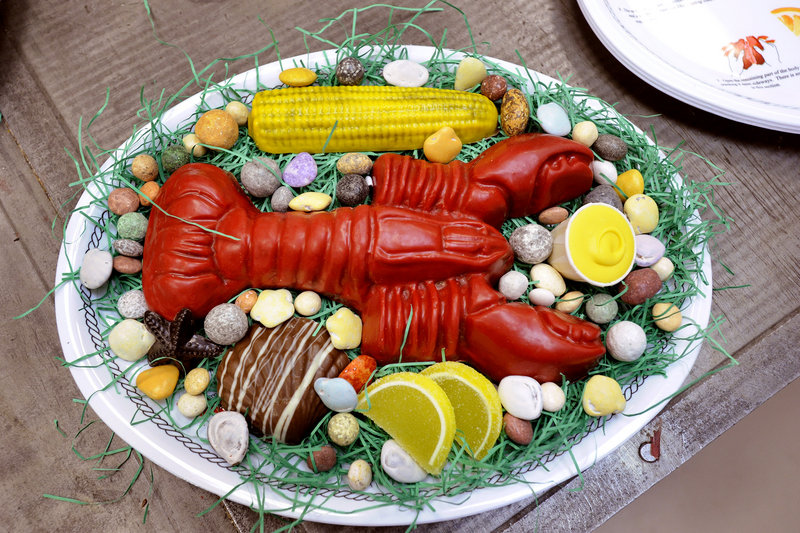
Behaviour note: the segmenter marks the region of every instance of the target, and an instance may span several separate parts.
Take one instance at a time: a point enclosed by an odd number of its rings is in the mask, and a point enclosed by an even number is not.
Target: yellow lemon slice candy
[[[436,382],[430,378],[419,374],[402,372],[386,376],[376,381],[360,394],[357,410],[371,419],[394,439],[428,473],[438,475],[444,466],[453,441],[456,429],[456,420],[453,407],[446,394]]]
[[[454,362],[442,362],[427,368],[421,374],[431,378],[444,390],[453,406],[456,422],[457,436],[466,442],[468,449],[476,459],[482,459],[495,443],[502,429],[502,405],[496,389],[490,380],[472,368],[462,363]]]

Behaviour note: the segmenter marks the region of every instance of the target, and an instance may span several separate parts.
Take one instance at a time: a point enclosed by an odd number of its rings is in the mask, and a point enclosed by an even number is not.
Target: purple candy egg
[[[656,263],[665,253],[665,246],[659,239],[647,234],[635,235],[635,262],[638,267],[648,267]]]
[[[306,152],[300,152],[288,163],[283,172],[283,181],[288,185],[292,187],[302,187],[308,185],[314,181],[317,176],[317,166],[312,156]]]

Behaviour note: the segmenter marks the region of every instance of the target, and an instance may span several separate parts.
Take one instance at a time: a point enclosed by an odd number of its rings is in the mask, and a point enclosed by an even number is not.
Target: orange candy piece
[[[361,392],[362,388],[367,384],[371,376],[377,367],[377,363],[375,359],[367,355],[359,355],[348,364],[340,373],[338,377],[342,378],[349,382],[357,393]]]

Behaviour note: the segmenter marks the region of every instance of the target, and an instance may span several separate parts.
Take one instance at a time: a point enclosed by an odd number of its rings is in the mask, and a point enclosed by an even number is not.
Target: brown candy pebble
[[[134,176],[143,181],[148,182],[157,178],[159,174],[158,164],[155,158],[147,154],[138,154],[132,162],[131,171]]]
[[[607,161],[617,161],[623,159],[627,153],[628,149],[627,144],[620,138],[611,134],[604,134],[599,136],[591,148],[603,159]]]
[[[326,472],[334,468],[336,464],[337,458],[335,449],[329,445],[325,445],[320,448],[307,457],[306,463],[310,469],[315,472]]]
[[[489,75],[481,83],[481,93],[490,100],[495,101],[503,98],[507,90],[507,82],[502,76],[496,75]]]
[[[154,181],[149,181],[141,186],[140,189],[139,201],[142,206],[149,206],[152,201],[156,199],[160,190],[160,186]]]
[[[656,271],[651,268],[643,268],[632,271],[625,277],[620,285],[620,293],[624,290],[626,285],[628,288],[627,292],[620,297],[622,301],[630,305],[637,305],[643,303],[648,299],[658,293],[662,286],[662,282]]]
[[[510,137],[524,132],[530,117],[530,109],[525,96],[519,89],[509,89],[503,97],[500,112],[500,122],[503,131]]]
[[[253,290],[247,290],[241,294],[236,298],[235,303],[244,313],[249,313],[254,306],[258,298],[258,293]]]
[[[518,444],[522,445],[526,445],[531,442],[533,435],[533,431],[531,421],[523,420],[514,416],[509,413],[505,413],[503,419],[505,432],[509,439]]]
[[[111,212],[118,215],[122,215],[136,211],[139,207],[139,201],[137,193],[131,189],[127,188],[120,188],[110,191],[108,198],[108,207]]]
[[[568,218],[569,212],[565,208],[556,206],[546,209],[539,214],[538,218],[539,224],[548,224],[546,225],[558,224]]]
[[[122,274],[136,274],[142,270],[142,262],[138,259],[120,255],[113,258],[113,269]]]

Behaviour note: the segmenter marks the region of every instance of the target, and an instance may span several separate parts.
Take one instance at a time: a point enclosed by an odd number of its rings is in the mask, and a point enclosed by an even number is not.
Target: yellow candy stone
[[[327,208],[332,203],[332,197],[326,194],[318,192],[306,192],[294,197],[288,204],[289,208],[296,211],[302,211],[306,212],[321,211]]]
[[[622,412],[626,406],[626,402],[619,383],[613,379],[609,377],[601,375],[595,375],[588,380],[584,388],[582,402],[583,409],[588,415],[598,417],[604,416],[616,413]]]
[[[443,127],[425,140],[423,146],[423,151],[427,159],[432,162],[441,163],[447,163],[453,160],[460,152],[463,144],[452,127]]]
[[[266,327],[271,328],[275,327],[292,317],[294,313],[293,299],[291,293],[285,289],[279,289],[277,290],[265,290],[260,293],[257,300],[250,312],[251,319],[259,322]]]
[[[303,87],[311,85],[317,78],[317,74],[314,72],[306,68],[299,67],[297,68],[292,68],[282,71],[279,75],[279,80],[286,85],[292,87]]]
[[[618,195],[623,202],[628,198],[637,194],[642,194],[644,191],[644,183],[642,173],[637,169],[631,169],[619,175],[618,176],[616,183],[618,190],[615,189]]]
[[[467,57],[462,60],[457,67],[455,76],[454,85],[454,90],[467,90],[482,82],[487,75],[487,71],[485,66],[479,59],[472,57]]]
[[[342,307],[327,319],[325,325],[330,335],[331,342],[335,348],[342,350],[354,348],[360,345],[362,333],[362,320],[350,310]]]
[[[652,309],[652,315],[658,328],[664,331],[671,332],[677,330],[682,323],[682,314],[678,307],[671,303],[661,302],[655,304]]]
[[[180,372],[176,366],[170,364],[166,364],[150,368],[138,374],[136,381],[137,388],[150,398],[157,401],[163,400],[173,394],[177,384]]]
[[[634,194],[625,201],[623,208],[625,215],[627,215],[635,234],[646,234],[652,232],[658,224],[659,218],[659,210],[657,205],[651,197],[643,194]]]

